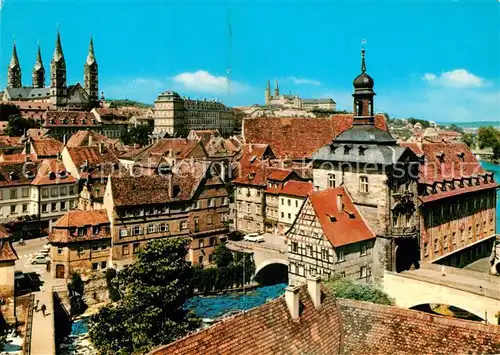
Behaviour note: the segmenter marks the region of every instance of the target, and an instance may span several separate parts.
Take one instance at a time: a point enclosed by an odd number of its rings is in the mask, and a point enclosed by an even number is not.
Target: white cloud
[[[292,76],[287,78],[294,84],[299,85],[307,85],[320,86],[321,84],[320,82],[316,80],[312,80],[304,78],[299,78]]]
[[[184,72],[173,77],[174,82],[182,85],[186,89],[195,92],[199,92],[219,94],[227,93],[229,90],[229,79],[224,76],[216,76],[204,70],[199,70],[195,72]],[[231,80],[231,92],[241,92],[247,89],[246,85]]]
[[[152,103],[158,95],[169,87],[169,82],[166,80],[140,77],[139,78],[125,79],[121,79],[117,81],[113,81],[109,83],[103,82],[102,87],[106,98],[115,99],[121,99],[125,98],[137,100],[148,103]]]
[[[472,88],[484,86],[485,80],[471,73],[464,69],[457,69],[450,71],[441,73],[438,77],[435,73],[425,73],[422,80],[435,83],[443,86],[457,88]]]

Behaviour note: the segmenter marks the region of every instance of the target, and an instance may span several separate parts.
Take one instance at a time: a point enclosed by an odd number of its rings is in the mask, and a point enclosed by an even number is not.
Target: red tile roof
[[[449,189],[445,191],[440,191],[440,189],[434,194],[420,196],[419,198],[422,203],[428,203],[455,196],[465,194],[481,191],[489,189],[496,189],[500,187],[500,184],[493,182],[484,183],[486,182],[481,178],[480,184],[471,186],[464,186],[463,188],[459,188]]]
[[[285,183],[281,191],[281,194],[294,196],[301,197],[306,197],[313,192],[313,184],[310,182],[308,182],[291,180],[286,182]]]
[[[55,159],[44,159],[39,164],[37,173],[35,177],[32,181],[32,185],[49,185],[58,184],[75,183],[77,179],[69,173],[66,169],[62,162]]]
[[[410,148],[416,155],[420,157],[423,156],[424,153],[419,142],[398,142],[398,143],[400,146]]]
[[[53,226],[59,228],[78,227],[82,227],[90,225],[103,225],[111,223],[108,218],[106,210],[102,210],[80,211],[76,210],[74,211],[69,211],[57,220]]]
[[[203,150],[203,146],[200,141],[194,140],[189,140],[182,138],[168,138],[162,139],[142,151],[134,157],[134,160],[144,160],[153,155],[158,156],[164,156],[173,158],[178,159],[184,159],[189,158],[196,147],[200,145]]]
[[[31,161],[35,161],[37,157],[33,154],[28,155],[20,153],[18,154],[1,154],[0,157],[0,161],[3,162],[25,162],[26,160]]]
[[[370,228],[354,204],[350,196],[343,187],[338,187],[321,191],[311,193],[309,198],[326,237],[329,240],[333,247],[337,247],[375,238],[375,234]],[[340,196],[343,207],[337,205],[337,197]]]
[[[38,158],[49,157],[56,157],[61,152],[63,147],[63,143],[53,138],[45,138],[41,139],[36,139],[31,141],[33,149],[36,154]]]
[[[244,138],[246,143],[254,143],[269,144],[277,157],[284,158],[300,159],[306,157],[311,157],[313,153],[323,146],[330,143],[334,138],[344,131],[352,126],[353,120],[353,114],[337,114],[329,118],[257,118],[245,119],[243,123]],[[383,115],[376,115],[375,120],[375,126],[380,129],[387,130],[387,126]]]
[[[4,162],[0,164],[0,187],[30,185],[32,181],[35,177],[38,169],[39,162],[31,162],[27,164],[23,162],[16,163]]]
[[[74,127],[88,127],[99,126],[99,124],[91,112],[75,111],[47,111],[44,116],[45,116],[42,120],[42,126],[50,128],[51,127],[69,126]]]
[[[212,326],[180,339],[175,342],[152,351],[151,355],[189,355],[193,354],[202,355],[259,354],[266,355],[282,354],[290,355],[307,354],[316,355],[340,353],[342,337],[341,318],[334,297],[325,293],[321,307],[316,310],[304,286],[299,290],[299,298],[301,306],[300,317],[296,320],[292,320],[283,296],[248,311],[221,321]]]
[[[11,239],[7,238],[0,240],[0,261],[15,261],[19,259],[19,258],[15,250],[12,245]]]
[[[279,181],[283,181],[289,177],[293,172],[292,170],[275,168],[268,168],[268,172],[267,179],[272,180]]]
[[[485,324],[448,317],[438,316],[413,310],[343,299],[337,300],[342,317],[342,326],[344,334],[343,345],[343,353],[352,355],[365,354],[375,355],[398,354],[418,355],[423,354],[500,354],[500,326]]]
[[[79,130],[73,134],[67,142],[67,147],[88,146],[96,146],[100,143],[105,144],[108,142],[108,138],[105,136],[95,131],[89,130]]]
[[[0,224],[0,239],[2,239],[9,238],[10,236],[7,230],[4,225]]]
[[[73,162],[78,169],[81,166],[86,162],[90,166],[94,166],[98,164],[103,164],[107,163],[114,164],[118,164],[119,160],[111,150],[107,148],[102,148],[102,151],[100,152],[98,147],[89,147],[86,146],[82,147],[67,147],[68,152]]]

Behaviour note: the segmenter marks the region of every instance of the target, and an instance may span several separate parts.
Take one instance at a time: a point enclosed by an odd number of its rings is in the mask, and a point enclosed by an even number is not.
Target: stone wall
[[[105,271],[97,274],[92,275],[89,279],[84,281],[84,293],[83,298],[86,304],[90,306],[101,303],[105,303],[110,302],[109,298],[106,277]]]

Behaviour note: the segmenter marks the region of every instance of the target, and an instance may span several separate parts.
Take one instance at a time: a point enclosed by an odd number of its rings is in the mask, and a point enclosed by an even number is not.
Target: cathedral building
[[[22,73],[15,42],[14,43],[12,57],[8,68],[7,85],[2,97],[2,101],[16,101],[43,102],[48,103],[53,107],[57,109],[72,110],[88,110],[99,106],[98,91],[98,67],[94,52],[93,41],[91,37],[87,56],[84,66],[84,86],[79,83],[67,86],[66,63],[62,48],[61,40],[59,31],[58,30],[55,49],[52,60],[50,64],[50,86],[46,87],[45,69],[43,64],[40,45],[38,46],[35,63],[32,72],[32,81],[31,86],[23,86],[22,79]]]
[[[265,90],[265,106],[272,106],[287,109],[310,111],[319,110],[332,111],[336,111],[336,102],[331,98],[316,98],[308,99],[302,98],[297,95],[292,95],[280,94],[280,91],[278,82],[276,79],[276,85],[273,96],[271,93],[271,88],[269,80]]]

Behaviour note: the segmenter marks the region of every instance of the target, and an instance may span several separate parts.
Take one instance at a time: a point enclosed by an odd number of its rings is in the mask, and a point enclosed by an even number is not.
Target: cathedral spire
[[[362,73],[365,73],[366,71],[365,54],[365,50],[366,49],[362,48],[361,53],[362,57],[362,61],[361,68]]]
[[[354,123],[363,124],[373,124],[374,108],[374,99],[375,93],[373,90],[374,84],[374,80],[366,73],[365,50],[363,47],[361,53],[361,73],[353,80],[354,91],[353,95],[354,99]]]
[[[38,46],[36,60],[33,70],[32,75],[32,86],[35,88],[43,88],[45,85],[45,70],[42,62],[40,44],[38,40],[37,45]]]
[[[87,65],[91,65],[96,61],[94,51],[93,38],[91,34],[90,36],[90,40],[88,54],[87,59],[86,61]]]
[[[10,88],[18,88],[22,87],[21,80],[21,69],[18,58],[15,39],[14,38],[12,56],[8,69],[7,87]]]
[[[57,62],[62,59],[64,60],[64,56],[61,43],[59,26],[58,25],[57,34],[56,45],[53,58],[54,61]]]
[[[276,78],[276,86],[274,92],[274,96],[277,96],[275,97],[279,96],[279,88],[278,81]]]

